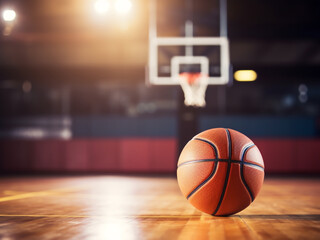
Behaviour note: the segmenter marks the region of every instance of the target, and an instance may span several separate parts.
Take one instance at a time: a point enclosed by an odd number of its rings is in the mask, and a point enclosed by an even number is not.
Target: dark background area
[[[0,8],[8,6],[17,10],[17,19],[10,35],[0,35],[0,153],[2,172],[54,171],[155,172],[173,172],[178,154],[177,147],[183,95],[179,86],[171,87],[145,86],[145,75],[148,58],[148,0],[133,1],[133,12],[127,17],[108,16],[104,17],[93,15],[92,1],[62,0],[11,1],[0,1]],[[234,82],[229,86],[209,86],[206,94],[207,106],[199,112],[198,131],[221,126],[234,128],[257,140],[266,159],[267,171],[297,173],[320,172],[318,151],[320,132],[320,43],[319,1],[262,1],[246,0],[242,1],[228,0],[228,32],[231,62],[234,71],[242,69],[254,69],[259,76],[255,82]],[[218,33],[219,20],[218,2],[204,1],[194,1],[193,13],[195,24],[194,33],[199,36],[214,35]],[[164,1],[160,7],[159,32],[168,35],[184,35],[184,1]],[[137,154],[133,146],[149,150],[146,154],[140,152],[138,164],[130,164],[127,156]],[[167,155],[159,156],[163,147],[171,148]],[[1,22],[0,31],[5,30],[5,23]],[[151,146],[149,139],[158,140]],[[167,159],[163,167],[161,162],[163,158]],[[304,155],[306,147],[311,149]],[[47,153],[42,153],[40,149],[46,149]],[[155,162],[149,163],[151,157]]]

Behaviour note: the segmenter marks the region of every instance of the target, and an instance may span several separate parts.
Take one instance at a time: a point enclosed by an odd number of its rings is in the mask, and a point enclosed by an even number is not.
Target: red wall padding
[[[125,173],[134,172],[159,172],[171,173],[175,172],[178,155],[177,150],[177,140],[174,138],[157,139],[153,138],[116,138],[112,139],[86,139],[58,140],[0,140],[0,172],[35,171],[39,172],[43,171],[62,172],[121,172]],[[320,139],[253,139],[255,143],[259,148],[263,156],[266,168],[266,172],[273,173],[320,173]]]
[[[320,139],[253,139],[254,143],[257,145],[261,152],[264,159],[266,172],[273,173],[320,173]]]
[[[60,140],[4,140],[0,141],[0,162],[1,172],[32,171],[73,172],[175,172],[176,166],[177,152],[176,154],[177,143],[174,138],[162,139],[132,138],[116,139],[84,139]]]

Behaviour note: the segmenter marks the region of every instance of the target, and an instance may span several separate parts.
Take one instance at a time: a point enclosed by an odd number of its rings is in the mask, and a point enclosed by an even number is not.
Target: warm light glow
[[[70,139],[72,135],[71,131],[69,129],[65,129],[61,131],[60,134],[61,138],[64,139]]]
[[[32,86],[31,82],[27,81],[26,81],[22,84],[22,88],[23,92],[28,93],[31,91],[32,87]]]
[[[2,16],[3,20],[7,22],[11,22],[15,20],[16,18],[16,12],[14,10],[10,9],[5,9],[4,11],[3,9]]]
[[[132,2],[129,0],[116,0],[115,5],[115,9],[117,13],[122,14],[126,14],[131,10],[132,6]]]
[[[95,11],[99,14],[103,14],[109,11],[110,5],[108,0],[97,0],[94,5],[94,7]]]
[[[234,73],[234,76],[235,80],[240,81],[255,81],[257,78],[257,73],[255,71],[251,70],[239,70]]]

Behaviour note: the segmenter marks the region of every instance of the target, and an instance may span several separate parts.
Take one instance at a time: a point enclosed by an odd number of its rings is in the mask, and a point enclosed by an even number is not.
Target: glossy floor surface
[[[235,215],[228,217],[214,217],[200,212],[193,208],[184,198],[179,191],[175,177],[87,176],[89,177],[12,177],[0,178],[0,239],[4,240],[25,239],[132,239],[232,239],[320,239],[320,179],[278,179],[272,178],[266,179],[261,192],[255,201],[245,210]]]

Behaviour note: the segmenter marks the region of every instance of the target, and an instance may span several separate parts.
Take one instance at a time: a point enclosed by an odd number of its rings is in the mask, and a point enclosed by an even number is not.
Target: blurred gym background
[[[315,0],[301,1],[278,1],[228,0],[228,35],[230,42],[230,54],[233,73],[239,70],[254,70],[257,75],[257,79],[234,80],[229,86],[209,86],[206,93],[207,106],[196,113],[186,110],[183,104],[183,92],[179,86],[172,87],[146,86],[145,81],[148,58],[148,0],[116,0],[112,1],[86,0],[1,0],[0,53],[0,174],[27,173],[174,173],[181,146],[185,143],[185,132],[197,132],[216,127],[229,127],[242,132],[253,139],[263,154],[267,173],[306,174],[316,174],[320,172],[320,39],[319,22],[320,2]],[[185,6],[177,0],[172,11],[162,11],[158,20],[167,23],[166,31],[176,35],[169,20],[179,24],[179,17]],[[209,7],[210,1],[195,1],[195,11],[214,16],[219,8]],[[218,24],[207,17],[207,25],[213,29]],[[203,30],[195,26],[195,30],[201,34]]]

